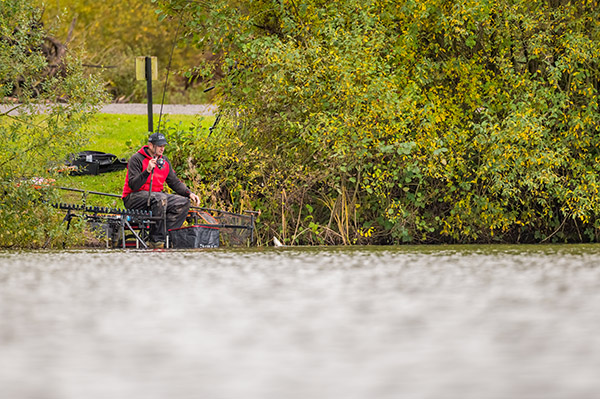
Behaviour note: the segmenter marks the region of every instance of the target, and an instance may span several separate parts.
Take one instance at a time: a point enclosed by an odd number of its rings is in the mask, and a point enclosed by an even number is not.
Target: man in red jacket
[[[151,225],[149,235],[150,241],[149,245],[153,248],[164,248],[165,232],[172,229],[181,227],[185,220],[190,206],[190,200],[199,206],[199,199],[197,195],[191,192],[183,182],[178,179],[169,161],[163,154],[167,142],[164,135],[160,133],[153,133],[149,138],[148,144],[139,149],[129,160],[122,197],[126,209],[152,210],[152,216],[160,217],[156,224]],[[162,192],[165,182],[176,194],[168,194]],[[166,227],[163,220],[166,211]]]

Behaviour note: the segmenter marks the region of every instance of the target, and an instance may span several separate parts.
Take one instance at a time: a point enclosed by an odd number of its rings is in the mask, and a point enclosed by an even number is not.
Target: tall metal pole
[[[145,76],[147,83],[147,93],[148,115],[148,132],[153,132],[153,114],[152,91],[152,64],[151,57],[145,56]]]

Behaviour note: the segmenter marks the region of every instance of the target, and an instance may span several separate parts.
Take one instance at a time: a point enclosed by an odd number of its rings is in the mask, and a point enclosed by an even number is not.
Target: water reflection
[[[131,251],[0,252],[0,391],[5,398],[77,399],[240,398],[594,398],[599,391],[600,349],[600,246],[499,246],[326,248],[178,251],[161,252]]]

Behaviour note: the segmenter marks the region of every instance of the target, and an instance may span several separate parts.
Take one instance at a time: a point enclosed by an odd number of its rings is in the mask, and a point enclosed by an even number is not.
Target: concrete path
[[[181,115],[198,115],[211,116],[215,114],[217,108],[213,105],[207,104],[180,104],[164,104],[162,107],[162,114]],[[101,108],[100,113],[115,114],[147,114],[148,104],[138,103],[130,104],[108,104]],[[153,115],[160,115],[161,111],[161,104],[153,104]]]

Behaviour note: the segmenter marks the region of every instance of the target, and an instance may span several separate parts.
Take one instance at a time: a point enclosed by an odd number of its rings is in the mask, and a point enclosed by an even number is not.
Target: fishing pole
[[[150,182],[149,187],[149,192],[147,202],[147,207],[150,208],[151,196],[152,192],[153,178],[155,168],[157,167],[161,170],[164,165],[165,161],[163,157],[161,156],[157,158],[156,159],[156,167],[152,169]]]
[[[150,208],[151,197],[153,180],[154,170],[154,168],[153,167],[151,174],[151,176],[149,188],[147,202],[147,207]]]
[[[65,190],[79,192],[86,194],[92,194],[108,196],[114,197],[121,198],[121,195],[108,193],[100,192],[96,191],[84,190],[75,188],[63,187],[59,187],[60,189]]]
[[[171,67],[174,49],[176,45],[178,36],[179,30],[181,26],[183,17],[183,13],[181,12],[178,25],[175,34],[173,41],[172,47],[166,72],[165,81],[162,95],[160,112],[159,113],[159,120],[157,128],[157,132],[160,132],[160,126],[161,122],[164,103],[165,95],[167,88],[168,79]]]

